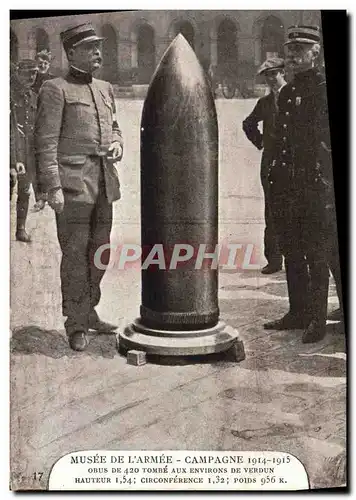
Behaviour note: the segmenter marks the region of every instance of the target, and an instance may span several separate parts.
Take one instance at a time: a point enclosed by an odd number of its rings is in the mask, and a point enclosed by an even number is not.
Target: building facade
[[[62,75],[67,67],[66,56],[60,41],[60,32],[76,24],[90,21],[105,40],[103,44],[104,63],[99,77],[121,86],[129,86],[133,84],[147,84],[167,47],[180,31],[192,46],[206,71],[210,70],[216,75],[223,75],[231,71],[237,79],[254,79],[257,68],[266,57],[273,55],[283,56],[283,46],[288,26],[295,24],[316,24],[320,26],[320,11],[280,11],[236,10],[232,11],[192,10],[130,11],[41,18],[10,21],[10,55],[13,63],[20,58],[33,58],[37,51],[45,48],[50,50],[53,56],[52,71]]]

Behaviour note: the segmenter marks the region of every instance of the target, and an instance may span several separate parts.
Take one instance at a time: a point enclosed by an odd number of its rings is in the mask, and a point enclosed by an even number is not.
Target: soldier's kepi
[[[231,349],[236,360],[244,359],[243,345],[236,331],[219,320],[217,259],[214,255],[218,238],[218,130],[215,104],[206,76],[193,50],[180,33],[166,51],[152,79],[144,105],[141,124],[141,240],[143,251],[141,318],[118,335],[118,345],[121,352],[136,349],[157,355],[197,355],[221,352]],[[179,244],[197,249],[205,243],[208,266],[199,266],[194,258],[173,269],[160,269],[157,261],[147,265],[148,257],[160,244],[165,254],[175,251]]]
[[[294,26],[288,29],[288,39],[286,43],[286,64],[292,69],[294,76],[293,80],[281,89],[279,100],[279,111],[276,128],[276,144],[274,158],[271,163],[269,177],[274,223],[280,238],[280,244],[285,260],[289,296],[290,310],[282,319],[265,324],[266,329],[283,329],[306,328],[302,338],[305,343],[320,341],[326,334],[326,323],[329,273],[328,264],[333,265],[330,261],[330,220],[326,207],[333,204],[333,178],[331,157],[326,162],[322,144],[330,144],[326,87],[325,77],[318,71],[317,66],[320,50],[320,34],[317,26]]]

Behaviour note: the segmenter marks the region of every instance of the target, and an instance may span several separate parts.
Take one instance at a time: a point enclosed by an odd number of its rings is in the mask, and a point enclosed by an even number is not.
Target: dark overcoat
[[[11,166],[15,168],[18,161],[24,164],[28,175],[32,181],[35,176],[34,145],[34,131],[36,112],[36,106],[37,96],[31,89],[27,89],[20,85],[16,80],[11,81],[10,96],[10,160]]]
[[[295,76],[295,78],[281,90],[279,100],[279,112],[276,124],[276,143],[274,149],[274,156],[269,168],[269,180],[273,187],[274,192],[288,198],[291,194],[304,200],[307,195],[317,195],[322,207],[333,194],[332,186],[333,182],[332,166],[330,152],[330,139],[328,117],[326,84],[324,76],[315,69],[311,69]]]

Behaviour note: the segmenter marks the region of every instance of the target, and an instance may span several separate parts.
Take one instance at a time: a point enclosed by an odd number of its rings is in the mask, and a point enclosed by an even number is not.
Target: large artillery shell
[[[162,244],[166,261],[166,269],[160,269],[155,264],[142,271],[142,294],[141,317],[142,323],[149,327],[167,329],[192,329],[207,328],[216,324],[219,316],[218,301],[218,271],[210,265],[212,261],[207,260],[202,269],[195,269],[195,257],[175,269],[169,270],[169,259],[175,244],[188,244],[194,247],[196,257],[200,245],[206,245],[206,252],[213,252],[218,242],[218,128],[215,104],[207,78],[192,48],[182,35],[178,35],[164,54],[150,85],[144,105],[141,124],[141,204],[142,246],[145,258],[154,245]]]

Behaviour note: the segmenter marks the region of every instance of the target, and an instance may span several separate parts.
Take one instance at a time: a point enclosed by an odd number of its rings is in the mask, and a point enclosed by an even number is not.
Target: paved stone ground
[[[47,207],[41,214],[30,214],[29,227],[34,241],[30,246],[11,240],[11,325],[12,329],[11,382],[11,431],[12,489],[46,488],[50,467],[65,453],[81,449],[116,449],[277,450],[291,453],[304,462],[313,489],[345,485],[346,357],[344,336],[340,323],[328,324],[328,336],[316,345],[301,344],[301,331],[267,332],[261,327],[264,321],[280,316],[289,309],[284,271],[265,277],[257,271],[223,270],[220,274],[219,296],[222,319],[238,329],[246,349],[246,359],[238,364],[224,357],[177,361],[174,365],[156,361],[139,368],[129,366],[116,350],[114,336],[93,336],[86,353],[76,353],[70,350],[65,339],[60,307],[59,264],[60,255],[56,238],[53,212]],[[254,100],[217,101],[220,138],[220,240],[245,244],[252,243],[257,247],[256,259],[263,265],[263,202],[259,176],[259,153],[247,141],[241,131],[241,122],[254,104]],[[142,101],[119,100],[118,107],[125,139],[125,159],[120,167],[123,198],[116,204],[112,240],[114,244],[139,243],[139,130]],[[99,313],[122,327],[138,315],[140,300],[140,274],[137,269],[119,270],[114,268],[106,273]],[[329,310],[337,307],[335,285],[330,283]],[[35,471],[44,471],[42,480],[36,483],[31,478]]]

